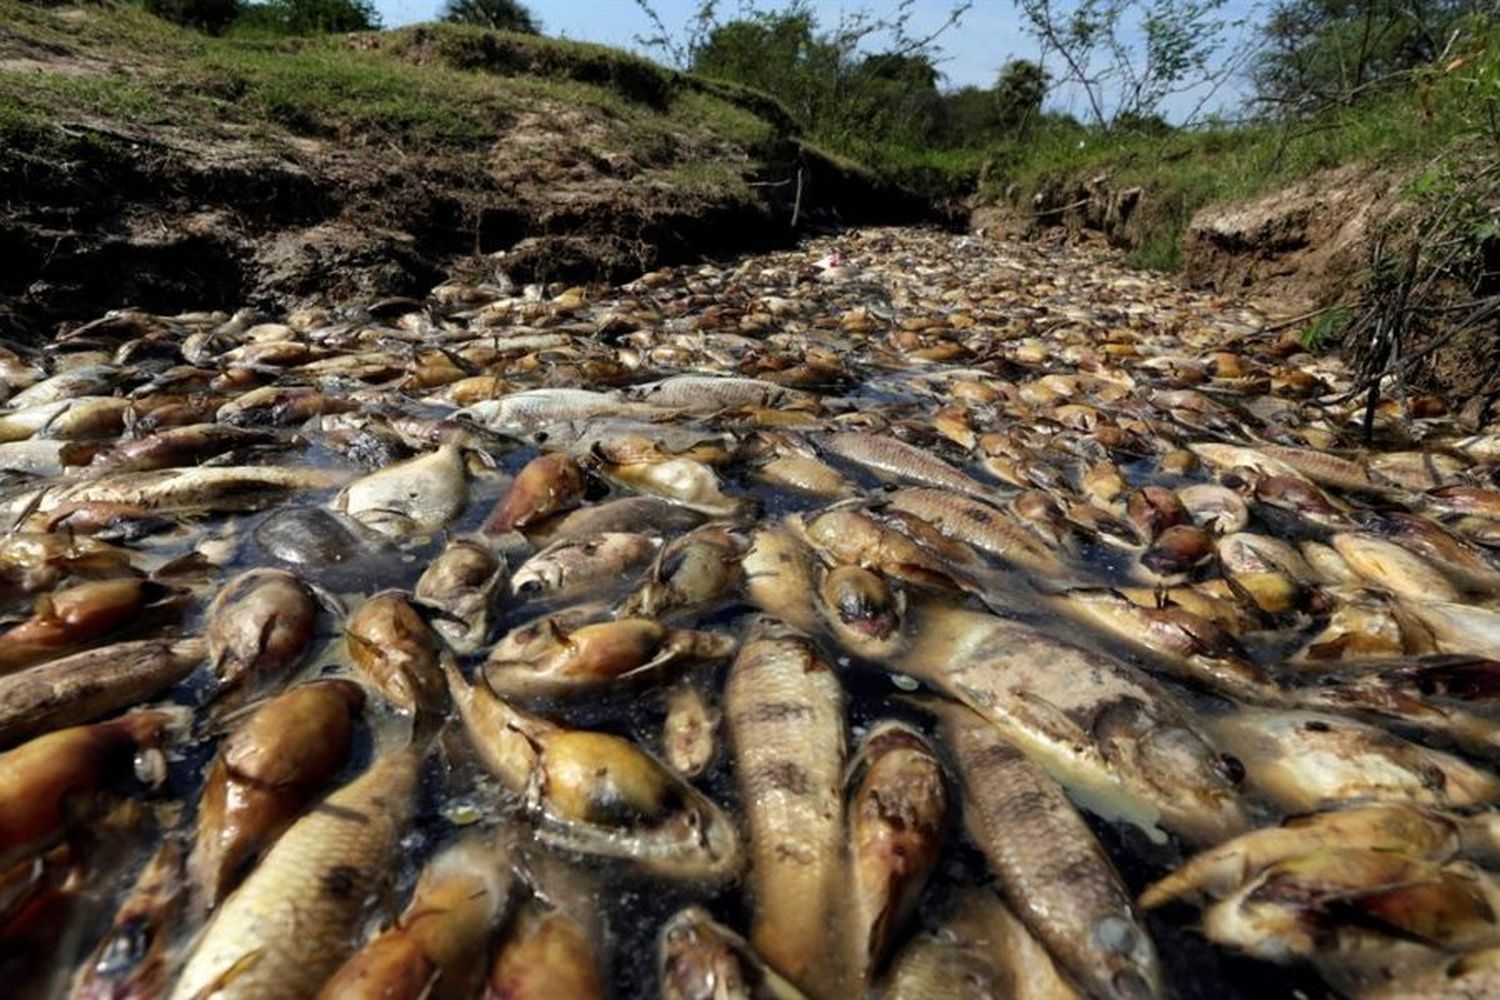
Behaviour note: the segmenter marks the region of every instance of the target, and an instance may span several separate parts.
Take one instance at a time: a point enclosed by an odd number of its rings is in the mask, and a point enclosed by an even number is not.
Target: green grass
[[[1167,271],[1182,267],[1181,238],[1192,216],[1203,207],[1246,199],[1280,188],[1325,169],[1351,164],[1415,169],[1455,146],[1475,129],[1474,95],[1464,76],[1434,76],[1430,83],[1353,107],[1334,109],[1313,120],[1288,125],[1254,124],[1235,127],[1208,127],[1159,135],[1106,135],[1052,122],[1024,140],[992,150],[982,194],[996,200],[1010,187],[1015,204],[1024,205],[1044,185],[1066,179],[1080,180],[1105,172],[1115,188],[1139,186],[1146,190],[1135,221],[1139,234],[1129,256],[1134,264]],[[1499,44],[1483,57],[1500,68]]]
[[[359,141],[385,141],[403,148],[471,148],[494,141],[507,118],[507,102],[492,81],[440,67],[417,67],[347,47],[334,38],[292,42],[254,43],[237,40],[206,40],[203,50],[190,64],[194,87],[226,102],[247,119],[272,121],[298,133],[337,136]]]

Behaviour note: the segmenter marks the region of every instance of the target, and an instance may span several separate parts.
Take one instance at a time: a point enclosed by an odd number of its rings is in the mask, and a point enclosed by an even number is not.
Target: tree
[[[381,25],[371,0],[269,0],[246,6],[237,27],[250,31],[292,35],[308,35],[373,30]]]
[[[243,9],[239,0],[145,0],[144,7],[150,13],[168,20],[214,34],[220,33],[240,16]]]
[[[1049,75],[1041,64],[1033,61],[1017,59],[1009,62],[1002,67],[993,91],[998,124],[1013,131],[1023,131],[1038,115],[1050,81]]]
[[[1045,55],[1056,54],[1063,62],[1061,81],[1083,93],[1095,126],[1109,128],[1118,120],[1141,121],[1157,116],[1168,97],[1204,88],[1216,88],[1238,69],[1238,58],[1223,55],[1227,31],[1234,23],[1222,17],[1227,0],[1015,0],[1031,32],[1041,44]]]
[[[540,25],[530,11],[517,0],[448,0],[442,19],[449,22],[474,25],[492,29],[530,34],[540,34]]]
[[[1479,13],[1484,0],[1278,0],[1263,26],[1266,46],[1253,65],[1252,78],[1258,100],[1287,113],[1312,111],[1333,103],[1348,103],[1393,83],[1412,68],[1436,60],[1452,41],[1456,24],[1467,15]]]

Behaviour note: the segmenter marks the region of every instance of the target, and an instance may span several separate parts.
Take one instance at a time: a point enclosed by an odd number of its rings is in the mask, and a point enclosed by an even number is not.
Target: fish
[[[436,531],[457,517],[468,503],[468,475],[458,446],[448,443],[425,455],[381,469],[346,486],[332,501],[332,509],[346,514],[378,533],[393,538]]]
[[[199,638],[152,639],[118,643],[60,658],[0,678],[0,745],[14,744],[56,730],[85,723],[144,702],[183,680],[207,659],[207,644]]]
[[[524,528],[543,518],[576,507],[583,497],[587,484],[586,474],[576,460],[566,453],[548,453],[533,459],[518,472],[506,493],[497,503],[482,525],[481,532],[488,534],[500,534]]]
[[[198,908],[212,910],[238,882],[253,862],[298,817],[349,759],[357,719],[366,701],[363,687],[347,679],[322,679],[302,684],[260,704],[223,742],[208,769],[198,807],[197,827],[186,868]]]
[[[446,691],[441,669],[442,661],[451,656],[443,642],[402,591],[389,590],[376,594],[364,602],[347,621],[344,632],[345,646],[358,671],[376,688],[388,703],[402,712],[430,719],[440,718],[447,707]]]
[[[879,994],[892,1000],[986,1000],[993,997],[1011,997],[1017,1000],[1077,1000],[1082,994],[1070,984],[1044,948],[992,890],[972,887],[960,891],[952,912],[934,932],[919,934],[897,956]]]
[[[482,669],[485,685],[498,696],[530,698],[574,696],[628,679],[646,677],[667,666],[688,660],[723,659],[732,653],[736,642],[729,635],[699,630],[669,629],[653,619],[635,617],[588,624],[575,628],[564,627],[556,618],[545,618],[513,631],[493,647]]]
[[[676,913],[662,928],[658,950],[659,979],[664,1000],[802,1000],[806,995],[762,959],[743,938],[714,920],[702,907],[692,906]]]
[[[981,498],[993,495],[995,491],[991,487],[960,472],[938,457],[893,437],[859,432],[841,432],[830,436],[819,444],[829,453],[886,477]]]
[[[318,622],[318,608],[312,592],[295,574],[279,569],[257,568],[234,577],[221,588],[208,608],[206,628],[209,660],[219,684],[220,697],[229,692],[250,693],[285,680],[309,653]]]
[[[474,539],[458,538],[451,540],[423,572],[412,589],[415,603],[440,611],[431,624],[457,654],[471,654],[479,652],[485,644],[508,577],[507,563],[486,545]]]
[[[681,682],[672,688],[667,697],[667,714],[663,721],[661,743],[662,757],[674,771],[686,778],[696,778],[706,770],[717,754],[719,742],[717,732],[722,714],[693,682]]]
[[[164,608],[175,595],[173,589],[152,581],[134,577],[82,583],[41,597],[31,615],[0,634],[0,678],[26,667],[78,649],[139,624],[148,608]]]
[[[1240,761],[1245,771],[1247,786],[1285,810],[1302,812],[1367,797],[1440,806],[1463,806],[1500,801],[1500,778],[1449,754],[1412,743],[1379,728],[1337,716],[1310,711],[1240,708],[1236,712],[1203,721],[1216,742]]]
[[[1241,831],[1247,823],[1236,782],[1242,775],[1238,762],[1224,756],[1189,720],[1188,712],[1167,690],[1127,664],[1052,637],[1026,625],[977,612],[924,603],[909,612],[908,632],[914,639],[882,663],[918,679],[976,711],[1059,781],[1093,813],[1126,819],[1159,838],[1158,824],[1192,842],[1218,842]]]
[[[749,880],[753,909],[750,941],[760,956],[809,993],[843,991],[846,973],[833,961],[839,944],[831,935],[838,888],[842,883],[843,837],[842,776],[845,754],[842,688],[835,674],[806,639],[771,619],[758,621],[733,664],[725,688],[723,709],[729,748],[750,833],[751,862]]]
[[[289,827],[240,886],[223,901],[205,927],[170,995],[174,999],[304,996],[314,993],[356,948],[356,934],[373,898],[387,882],[405,829],[415,808],[418,779],[427,746],[419,741],[382,754],[362,774],[327,796],[320,805]]]
[[[887,720],[872,727],[856,751],[846,777],[849,929],[842,935],[850,953],[846,962],[856,988],[862,992],[897,941],[912,915],[945,842],[949,816],[949,804],[943,769],[935,751],[922,734],[907,724]]]
[[[640,567],[657,554],[661,540],[653,535],[633,532],[605,532],[593,535],[559,539],[533,555],[519,566],[510,581],[512,591],[517,597],[530,598],[546,595],[577,595],[584,592],[615,586],[628,579],[631,571]]]
[[[721,808],[631,741],[611,734],[563,727],[510,705],[483,684],[470,685],[452,662],[444,664],[452,700],[481,762],[539,823],[538,835],[544,842],[588,854],[620,858],[663,877],[713,884],[733,880],[743,866],[743,853],[734,824]]]
[[[952,753],[964,793],[964,824],[995,872],[1008,905],[1086,994],[1097,997],[1145,998],[1163,995],[1162,970],[1151,938],[1137,917],[1129,894],[1107,856],[1059,786],[984,718],[959,705],[937,707],[943,739]]]
[[[185,729],[189,714],[178,708],[139,709],[103,722],[57,730],[32,739],[0,754],[0,871],[54,845],[68,833],[69,818],[76,820],[99,810],[92,800],[132,777],[137,772],[136,758],[139,753],[158,751]]]
[[[477,993],[485,970],[485,945],[510,909],[516,894],[508,847],[501,836],[464,838],[433,857],[423,868],[404,911],[394,924],[364,944],[323,984],[318,996],[334,1000],[347,997],[400,997],[471,998]]]

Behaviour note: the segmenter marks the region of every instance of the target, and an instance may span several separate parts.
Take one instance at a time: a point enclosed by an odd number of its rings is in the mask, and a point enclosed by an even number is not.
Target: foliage
[[[1029,30],[1041,45],[1045,55],[1057,54],[1063,65],[1061,82],[1083,93],[1093,124],[1103,129],[1122,121],[1139,121],[1155,117],[1169,97],[1221,84],[1235,72],[1237,61],[1224,53],[1227,30],[1233,25],[1225,16],[1226,0],[1015,0]]]
[[[516,32],[535,35],[540,33],[540,26],[531,11],[517,0],[448,0],[443,12],[443,21],[465,24],[497,30]]]
[[[1319,352],[1325,350],[1338,341],[1342,332],[1349,324],[1353,315],[1347,307],[1338,305],[1321,312],[1300,334],[1299,341],[1302,347],[1311,352]]]
[[[1277,0],[1262,28],[1265,46],[1252,65],[1252,78],[1258,100],[1281,114],[1307,113],[1332,103],[1349,103],[1379,90],[1407,85],[1403,78],[1412,69],[1437,61],[1449,51],[1465,18],[1476,14],[1484,0]]]
[[[372,0],[266,0],[246,6],[234,26],[236,33],[249,34],[303,36],[371,30],[381,25]]]
[[[240,0],[143,0],[143,7],[153,15],[183,25],[216,34],[221,32],[243,14],[245,8]]]

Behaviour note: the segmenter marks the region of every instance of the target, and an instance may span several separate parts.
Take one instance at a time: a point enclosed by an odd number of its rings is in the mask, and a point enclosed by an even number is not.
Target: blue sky
[[[1011,57],[1036,57],[1037,43],[1023,32],[1013,0],[977,0],[958,28],[949,30],[940,40],[945,86],[990,85],[998,68]],[[636,49],[635,36],[650,33],[651,26],[635,0],[534,0],[526,4],[542,22],[544,33]],[[443,0],[374,0],[385,25],[390,27],[437,18]],[[837,23],[841,13],[866,8],[877,13],[893,11],[897,0],[813,0],[811,5],[824,25]],[[941,25],[951,7],[949,0],[917,0],[910,33],[923,35]],[[650,0],[667,26],[674,31],[684,28],[698,6],[698,0]],[[1197,104],[1199,94],[1176,97],[1168,106],[1169,117],[1180,118]],[[1241,17],[1250,11],[1255,0],[1228,0],[1226,17]],[[1067,110],[1082,111],[1076,95],[1058,93],[1050,103]],[[720,0],[721,17],[731,18],[737,6],[736,0]],[[761,7],[776,7],[774,0],[762,0]],[[1231,100],[1242,88],[1226,91]]]

